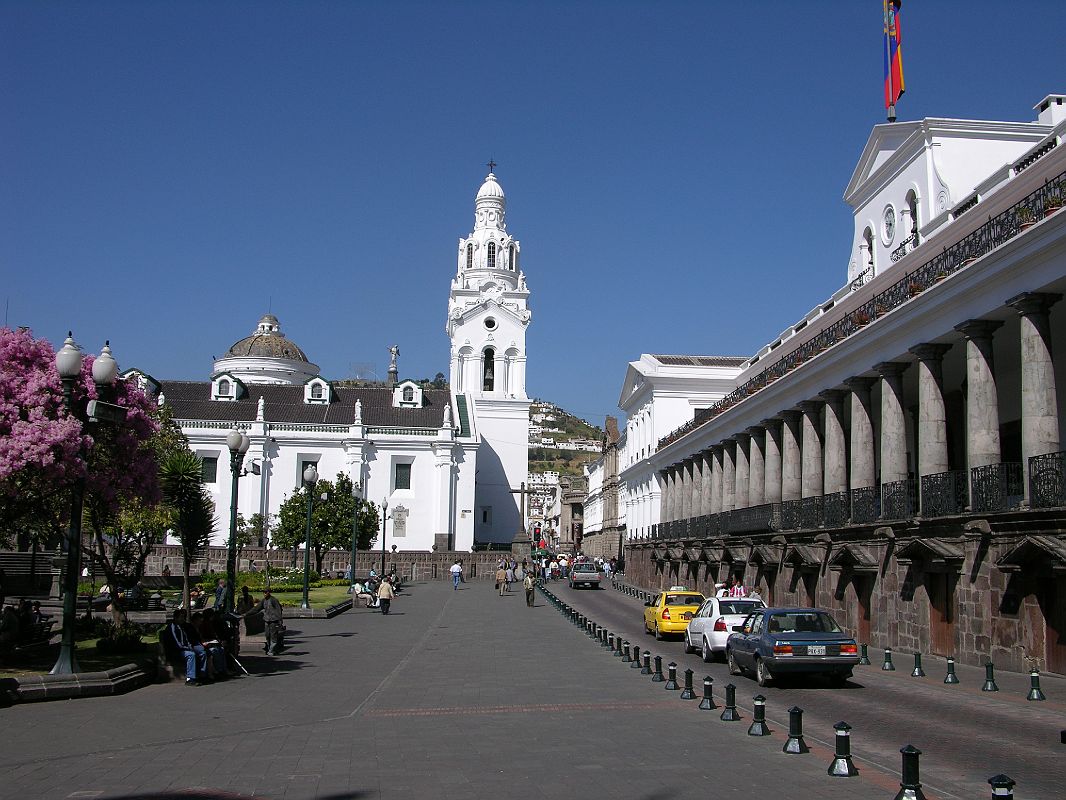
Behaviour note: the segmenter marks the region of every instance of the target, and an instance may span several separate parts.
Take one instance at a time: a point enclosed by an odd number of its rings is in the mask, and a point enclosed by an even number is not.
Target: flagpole
[[[883,6],[885,31],[885,59],[888,88],[888,95],[889,103],[887,111],[887,121],[893,124],[896,120],[896,114],[893,96],[892,74],[893,72],[891,50],[891,36],[892,28],[890,6],[892,0],[884,0]]]

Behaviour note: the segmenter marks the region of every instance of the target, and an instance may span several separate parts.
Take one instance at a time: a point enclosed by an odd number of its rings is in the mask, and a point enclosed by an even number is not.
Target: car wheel
[[[760,687],[767,687],[773,678],[769,670],[761,658],[756,658],[755,665],[756,681]]]
[[[664,639],[664,635],[660,630],[656,622],[654,633],[656,640],[662,641]]]
[[[645,620],[645,634],[647,635],[651,635],[652,631],[650,627]]]
[[[691,654],[696,652],[696,648],[690,642],[688,632],[686,632],[684,639],[685,644],[684,649],[685,654]]]
[[[702,658],[705,663],[711,663],[714,658],[714,654],[709,645],[709,644],[705,638],[703,641],[701,654]]]
[[[742,675],[742,670],[736,661],[733,652],[727,648],[726,654],[727,666],[730,675]]]
[[[832,685],[836,687],[841,687],[845,685],[848,680],[852,677],[852,673],[850,670],[846,672],[838,672],[830,673],[829,680]]]

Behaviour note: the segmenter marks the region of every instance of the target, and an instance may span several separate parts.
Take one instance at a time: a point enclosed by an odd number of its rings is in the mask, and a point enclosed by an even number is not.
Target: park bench
[[[4,645],[0,651],[0,655],[28,651],[49,644],[52,636],[52,630],[55,624],[55,620],[43,620],[32,624],[28,632],[21,634],[16,641]]]

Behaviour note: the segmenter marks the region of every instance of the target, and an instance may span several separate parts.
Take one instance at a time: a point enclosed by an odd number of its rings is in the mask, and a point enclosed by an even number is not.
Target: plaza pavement
[[[391,616],[360,608],[331,620],[289,620],[289,649],[277,659],[246,651],[241,657],[252,676],[193,689],[177,681],[117,697],[23,705],[1,710],[0,798],[403,798],[626,798],[632,800],[721,797],[892,798],[899,778],[860,763],[856,779],[828,778],[826,741],[808,736],[813,752],[799,757],[781,754],[785,731],[761,738],[746,736],[750,720],[723,724],[717,711],[702,711],[640,675],[563,620],[538,592],[537,608],[527,609],[520,590],[500,599],[489,582],[470,583],[455,592],[444,582],[414,584],[394,602]],[[929,798],[954,796],[927,790]]]

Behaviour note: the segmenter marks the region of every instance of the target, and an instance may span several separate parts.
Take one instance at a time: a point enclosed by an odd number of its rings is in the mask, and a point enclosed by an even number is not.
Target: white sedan
[[[711,597],[705,601],[690,621],[685,633],[685,648],[687,653],[700,652],[704,661],[708,662],[725,653],[727,640],[734,625],[741,625],[748,614],[766,605],[759,598]]]

